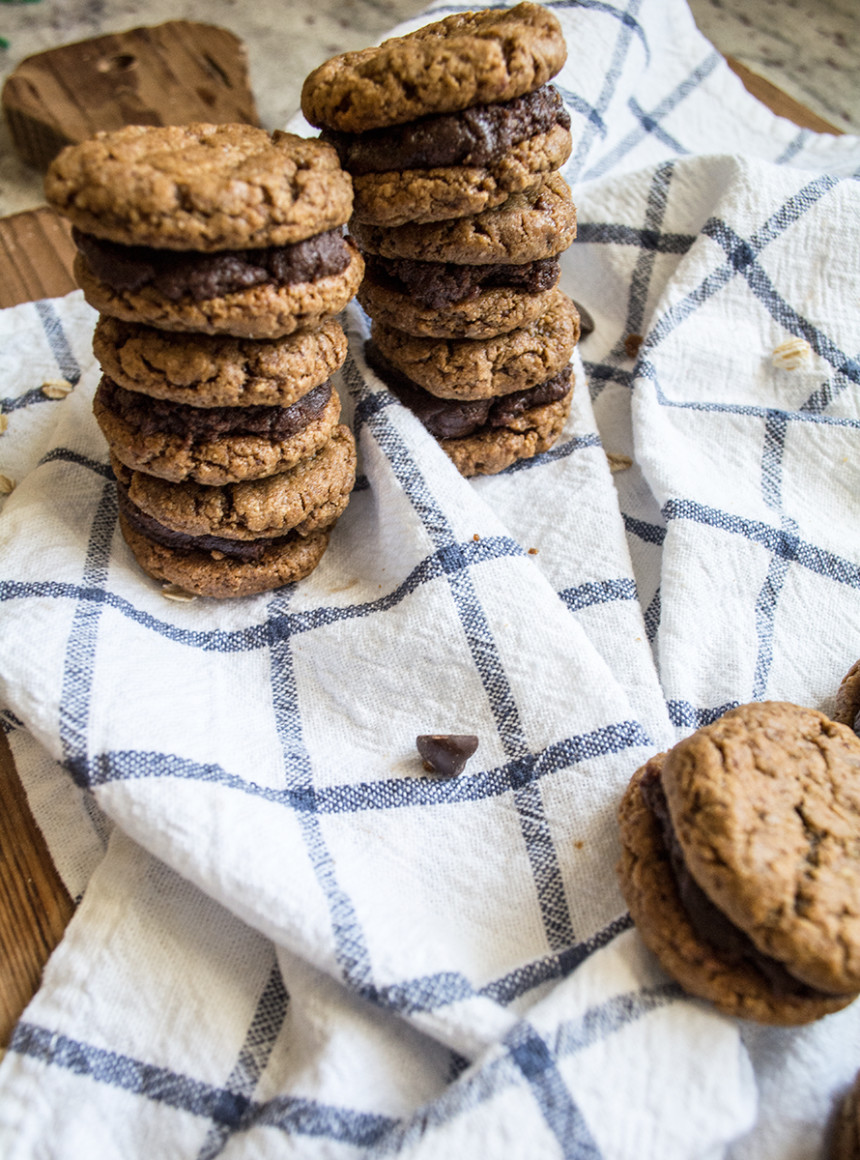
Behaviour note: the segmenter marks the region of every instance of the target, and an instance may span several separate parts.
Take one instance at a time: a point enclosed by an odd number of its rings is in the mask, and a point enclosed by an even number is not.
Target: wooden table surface
[[[5,737],[0,732],[0,1048],[7,1046],[13,1027],[38,986],[43,965],[61,937],[73,913],[73,905],[53,865],[46,846],[32,816]],[[0,308],[48,297],[61,297],[76,288],[71,269],[74,251],[67,225],[47,207],[0,218]],[[839,130],[730,57],[728,62],[750,92],[777,113],[804,128],[837,135]]]

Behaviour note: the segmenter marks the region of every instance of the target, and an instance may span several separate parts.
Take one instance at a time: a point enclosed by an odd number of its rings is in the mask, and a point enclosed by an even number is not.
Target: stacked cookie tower
[[[571,152],[570,120],[557,90],[548,83],[567,58],[559,21],[539,4],[523,3],[514,8],[453,15],[382,45],[332,58],[307,77],[302,92],[302,113],[334,147],[353,180],[355,200],[349,229],[367,264],[358,299],[372,319],[366,359],[385,382],[421,419],[464,475],[490,474],[549,448],[561,434],[573,394],[570,359],[580,331],[577,308],[559,288],[559,255],[575,239],[576,215],[569,188],[558,170]]]
[[[50,166],[45,194],[53,207],[71,221],[78,250],[74,272],[87,300],[100,314],[94,337],[94,351],[104,373],[94,401],[95,416],[107,440],[117,481],[122,535],[145,572],[194,595],[241,596],[266,591],[306,576],[318,563],[355,484],[355,444],[350,430],[340,422],[340,400],[328,379],[346,358],[346,338],[336,317],[358,288],[365,263],[342,231],[352,208],[352,184],[329,145],[241,124],[128,127],[67,147]]]

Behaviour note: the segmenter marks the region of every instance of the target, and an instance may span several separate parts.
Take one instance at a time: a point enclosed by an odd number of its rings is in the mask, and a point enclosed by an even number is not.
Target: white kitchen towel
[[[573,414],[555,449],[492,478],[467,481],[364,364],[367,319],[355,304],[344,315],[351,351],[337,382],[360,445],[359,483],[319,568],[302,583],[251,600],[173,604],[138,570],[117,529],[115,491],[90,403],[99,375],[89,344],[94,317],[77,294],[0,313],[3,410],[9,413],[0,471],[17,482],[0,515],[0,695],[7,733],[50,845],[80,907],[0,1067],[0,1147],[9,1157],[339,1155],[801,1158],[821,1150],[832,1104],[860,1066],[860,1035],[854,1007],[803,1031],[755,1032],[682,995],[644,950],[615,883],[617,800],[644,759],[736,703],[785,698],[827,710],[841,676],[860,653],[860,543],[854,518],[858,466],[858,140],[819,138],[771,116],[744,89],[696,29],[683,0],[619,3],[554,3],[570,52],[558,82],[573,119],[574,151],[566,171],[579,211],[579,237],[563,259],[563,287],[595,317],[576,357]],[[480,746],[454,781],[425,777],[414,738],[422,732],[475,732]],[[62,376],[75,387],[63,401],[45,398],[39,384]],[[462,9],[439,4],[422,19]],[[773,355],[790,340],[797,359]]]

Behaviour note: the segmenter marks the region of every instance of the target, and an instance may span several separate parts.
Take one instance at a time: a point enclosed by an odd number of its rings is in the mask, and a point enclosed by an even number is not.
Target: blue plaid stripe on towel
[[[744,1026],[683,995],[643,948],[615,883],[617,801],[632,772],[650,756],[736,703],[783,698],[828,710],[840,679],[860,654],[860,538],[855,517],[860,460],[859,141],[804,133],[756,103],[697,31],[683,0],[551,3],[566,31],[570,58],[558,81],[573,119],[575,149],[566,170],[579,211],[579,238],[563,258],[563,286],[597,322],[576,353],[574,409],[554,449],[496,476],[467,481],[364,364],[367,319],[354,304],[345,315],[351,353],[337,383],[360,446],[359,483],[319,568],[301,584],[242,601],[172,603],[139,571],[121,537],[106,450],[90,409],[99,372],[89,347],[94,316],[78,294],[0,312],[1,403],[11,422],[0,443],[0,472],[18,482],[0,517],[0,679],[4,729],[58,867],[79,907],[0,1065],[0,1151],[7,1158],[414,1157],[798,1160],[820,1154],[833,1104],[860,1066],[860,1011],[852,1008],[799,1031]],[[476,733],[480,746],[454,780],[426,777],[414,745],[418,733]],[[62,376],[75,387],[62,401],[45,398],[39,384]],[[462,8],[437,4],[424,20]]]

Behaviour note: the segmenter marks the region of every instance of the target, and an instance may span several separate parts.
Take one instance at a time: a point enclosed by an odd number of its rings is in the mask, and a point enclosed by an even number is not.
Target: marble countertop
[[[302,80],[313,67],[340,51],[363,47],[380,39],[396,24],[423,11],[428,0],[289,0],[254,0],[210,0],[202,16],[198,0],[113,0],[7,0],[0,9],[0,83],[27,56],[79,40],[174,19],[205,20],[234,31],[247,46],[251,82],[262,123],[269,129],[284,125],[298,108]],[[857,49],[860,38],[860,6],[856,0],[689,0],[699,27],[718,49],[758,73],[839,129],[860,134],[860,72]],[[41,176],[16,157],[5,121],[0,124],[0,216],[43,204]]]

